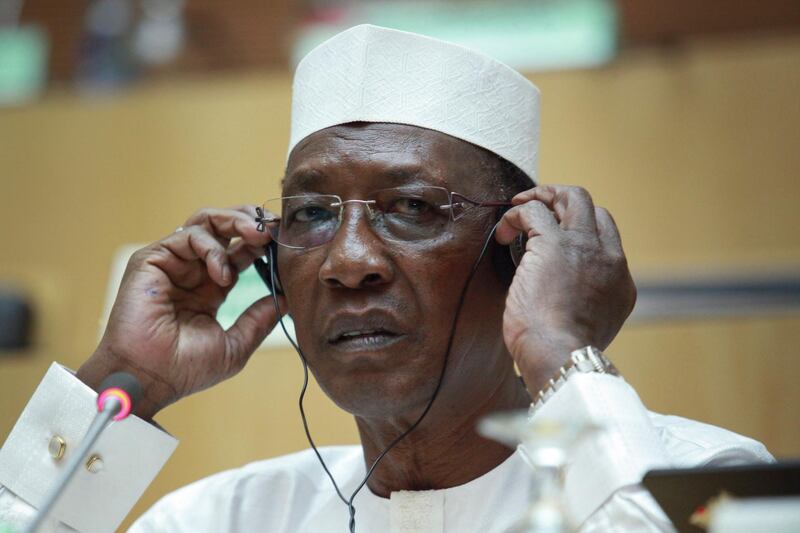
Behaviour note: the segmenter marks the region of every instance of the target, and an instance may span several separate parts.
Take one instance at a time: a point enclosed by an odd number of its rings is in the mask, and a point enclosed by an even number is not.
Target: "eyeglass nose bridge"
[[[352,203],[360,204],[364,205],[366,211],[368,216],[369,220],[373,220],[375,216],[374,210],[371,206],[376,204],[376,200],[366,200],[352,199],[350,200],[341,201],[330,203],[331,207],[339,207],[339,215],[338,217],[340,224],[342,220],[344,215],[344,210],[345,204]]]

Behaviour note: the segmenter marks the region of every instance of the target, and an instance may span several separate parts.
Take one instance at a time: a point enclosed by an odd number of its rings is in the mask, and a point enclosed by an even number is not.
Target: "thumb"
[[[278,317],[273,296],[266,296],[253,303],[238,317],[236,321],[226,332],[226,352],[234,368],[241,369],[253,353],[273,329],[278,321]],[[287,310],[286,299],[279,295],[278,302],[281,313],[285,314]]]

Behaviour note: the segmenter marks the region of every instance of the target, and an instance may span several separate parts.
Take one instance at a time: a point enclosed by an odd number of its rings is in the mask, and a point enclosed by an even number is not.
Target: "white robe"
[[[621,378],[595,374],[576,374],[534,416],[580,419],[603,424],[606,430],[581,445],[571,457],[566,476],[566,504],[582,533],[672,531],[672,525],[652,498],[638,483],[649,468],[732,464],[773,460],[762,444],[719,428],[678,417],[660,415],[646,411],[632,388]],[[304,452],[258,462],[195,482],[164,497],[132,526],[130,532],[225,533],[259,532],[280,533],[347,533],[349,513],[311,451]],[[372,494],[366,486],[355,499],[357,533],[474,533],[502,532],[518,519],[529,503],[532,472],[518,450],[495,469],[461,486],[440,490],[394,492],[388,500]],[[176,444],[155,426],[122,423],[112,427],[114,449],[106,448],[107,466],[101,478],[84,473],[80,488],[65,496],[45,531],[71,531],[63,522],[82,532],[106,532],[115,528],[130,508],[143,490],[109,493],[108,486],[147,486]],[[35,506],[56,475],[48,460],[31,461],[31,455],[47,457],[46,442],[48,427],[65,421],[43,420],[47,402],[64,395],[58,387],[70,387],[74,394],[88,394],[78,380],[59,367],[50,371],[18,423],[0,454],[0,520],[18,528],[32,516],[32,508],[21,496]],[[364,475],[365,467],[360,446],[322,448],[322,453],[345,494],[349,495]],[[41,403],[35,411],[39,419],[28,415],[38,395]],[[66,429],[79,438],[80,427]],[[18,468],[23,461],[28,470]]]
[[[251,464],[238,469],[220,473],[187,486],[163,498],[131,528],[130,533],[181,532],[240,532],[259,531],[277,533],[348,532],[348,514],[346,506],[339,500],[311,449],[294,454]],[[532,471],[518,450],[504,462],[486,474],[461,486],[440,490],[395,492],[387,499],[376,496],[364,487],[355,500],[357,533],[499,533],[507,530],[530,504]],[[770,459],[763,447],[717,428],[681,418],[650,414],[650,418],[670,456],[670,463],[679,466],[707,464],[730,464],[746,460],[757,461]],[[580,528],[581,533],[610,532],[650,532],[673,531],[673,527],[649,493],[635,484],[620,488],[585,520]],[[365,471],[363,453],[359,446],[322,448],[321,453],[347,497],[361,480]]]

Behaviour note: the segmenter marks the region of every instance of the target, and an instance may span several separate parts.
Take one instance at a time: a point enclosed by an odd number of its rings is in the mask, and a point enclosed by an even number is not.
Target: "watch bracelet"
[[[599,373],[619,376],[617,370],[608,358],[598,349],[592,346],[587,346],[571,352],[569,359],[546,384],[533,398],[528,415],[529,419],[550,399],[567,381],[572,374],[579,373]]]

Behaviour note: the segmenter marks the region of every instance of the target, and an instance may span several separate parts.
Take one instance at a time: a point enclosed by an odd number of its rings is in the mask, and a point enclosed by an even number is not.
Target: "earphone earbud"
[[[275,241],[271,241],[264,249],[266,257],[257,259],[254,263],[254,267],[262,280],[264,282],[271,294],[281,295],[283,291],[278,273],[277,254],[279,247]],[[273,277],[276,282],[273,287]]]
[[[525,234],[520,234],[507,246],[502,246],[497,243],[493,243],[492,260],[495,270],[500,278],[506,286],[510,286],[517,268],[526,250],[526,244],[528,239]],[[495,223],[498,224],[504,214],[511,207],[507,207],[498,209]]]

